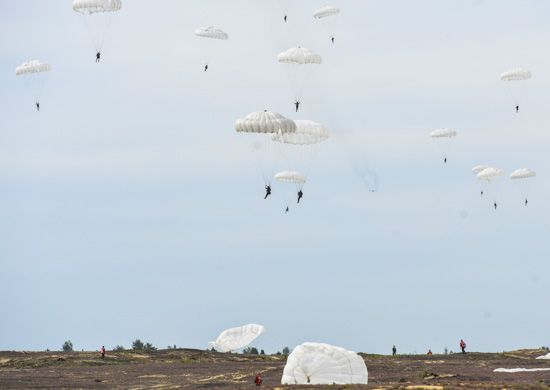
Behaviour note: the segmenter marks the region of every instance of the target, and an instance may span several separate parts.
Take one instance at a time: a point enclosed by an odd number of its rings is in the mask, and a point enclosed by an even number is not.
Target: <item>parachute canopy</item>
[[[536,176],[536,172],[530,170],[526,168],[522,168],[514,171],[510,174],[510,178],[513,179],[522,179],[531,178]]]
[[[477,165],[472,168],[472,172],[477,175],[479,173],[489,167],[486,165]]]
[[[458,134],[455,130],[447,128],[441,128],[435,130],[431,132],[430,136],[433,138],[449,138],[454,137]]]
[[[364,361],[357,353],[335,346],[327,344],[307,342],[296,347],[288,357],[283,373],[281,384],[302,384],[306,385],[337,384],[367,384],[368,380],[368,375],[367,368]]]
[[[120,10],[122,6],[122,0],[73,0],[73,5],[72,3],[73,10],[82,14],[89,14],[101,12],[114,12]]]
[[[220,352],[227,352],[237,350],[245,347],[248,345],[263,333],[265,332],[265,327],[257,324],[248,324],[243,326],[232,328],[225,330],[219,335],[215,341],[209,342],[209,345]]]
[[[227,40],[229,35],[222,30],[211,26],[204,28],[197,28],[194,32],[195,35],[200,37],[207,38],[223,40]]]
[[[272,140],[276,142],[297,145],[307,145],[319,143],[329,138],[329,132],[322,124],[309,120],[295,120],[296,130],[295,132],[287,133],[277,133],[272,135]]]
[[[488,167],[483,170],[476,175],[477,179],[482,180],[491,181],[491,180],[504,175],[503,171],[497,168],[493,167]]]
[[[235,130],[238,132],[253,133],[288,133],[296,131],[296,125],[293,120],[289,119],[278,113],[265,110],[261,112],[254,112],[249,114],[244,118],[238,119],[235,124]]]
[[[314,18],[319,19],[320,19],[331,16],[337,15],[340,13],[340,9],[336,7],[330,5],[326,5],[316,10],[313,14]]]
[[[291,48],[285,51],[280,53],[277,57],[278,61],[282,63],[291,64],[301,65],[306,64],[322,64],[322,56],[315,54],[310,50],[306,48],[298,47],[296,48]]]
[[[516,69],[511,69],[505,72],[501,73],[500,78],[503,81],[518,81],[527,80],[531,78],[532,76],[531,72],[528,70],[523,69],[519,68],[514,68]]]
[[[23,63],[17,67],[15,71],[16,75],[20,75],[37,73],[46,72],[51,70],[51,65],[47,63],[42,62],[38,60],[30,60]]]
[[[304,184],[306,181],[306,177],[298,172],[294,171],[283,171],[274,175],[275,180],[276,180],[280,182],[285,183]]]

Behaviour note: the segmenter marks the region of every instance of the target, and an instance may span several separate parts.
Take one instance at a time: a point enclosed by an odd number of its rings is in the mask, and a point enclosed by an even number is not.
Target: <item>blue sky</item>
[[[334,48],[310,15],[323,2],[304,0],[297,3],[273,0],[125,1],[122,10],[113,16],[98,65],[85,25],[67,1],[3,1],[0,6],[0,313],[0,349],[57,349],[69,338],[79,350],[130,344],[137,337],[161,347],[169,345],[203,348],[223,329],[251,322],[263,324],[269,331],[254,344],[271,352],[306,341],[326,342],[359,351],[389,353],[394,343],[401,352],[456,350],[461,337],[475,350],[493,351],[547,345],[550,314],[546,309],[549,288],[548,199],[550,69],[548,16],[550,4],[540,1],[334,1],[341,9]],[[279,185],[271,199],[263,200],[263,181],[244,140],[232,130],[235,119],[266,108],[296,119],[312,119],[327,125],[333,137],[321,145],[300,206],[285,216]],[[304,92],[299,116],[293,113],[292,97],[285,71],[276,60],[277,53],[298,44],[322,54],[324,60]],[[538,171],[529,191],[529,207],[523,207],[523,195],[506,179],[498,191],[499,210],[492,210],[491,195],[482,200],[471,167],[483,163],[497,166],[508,173],[524,166]],[[52,63],[37,114],[29,87],[13,73],[16,66],[33,57]],[[217,25],[231,36],[215,53],[207,73],[203,72],[202,41],[192,34],[195,27]],[[522,95],[520,115],[514,114],[512,99],[498,75],[514,65],[534,72]],[[428,133],[439,126],[457,129],[447,166]],[[378,192],[370,193],[361,179],[363,173],[369,182],[378,177]],[[288,4],[289,24],[283,24],[280,4]]]

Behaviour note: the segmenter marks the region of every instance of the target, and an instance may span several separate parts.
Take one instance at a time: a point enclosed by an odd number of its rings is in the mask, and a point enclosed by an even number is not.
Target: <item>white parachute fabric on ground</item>
[[[46,72],[51,71],[51,65],[47,63],[36,60],[30,60],[23,63],[16,68],[15,73],[17,76],[31,74]]]
[[[523,69],[519,68],[514,68],[516,69],[511,69],[500,74],[500,80],[508,82],[513,81],[522,81],[527,80],[532,78],[532,73],[528,70]]]
[[[282,183],[291,183],[301,185],[299,184],[304,184],[306,181],[306,177],[300,173],[295,171],[283,171],[274,175],[275,180],[276,180]]]
[[[548,354],[536,357],[536,359],[546,360],[550,360],[550,353],[548,353]]]
[[[531,178],[536,176],[536,172],[530,170],[526,168],[521,168],[514,171],[509,175],[512,180],[523,179]]]
[[[219,335],[215,341],[209,342],[209,345],[220,352],[227,352],[241,349],[247,346],[258,337],[265,332],[265,327],[257,324],[248,324],[246,325],[232,328],[225,330]]]
[[[296,347],[288,357],[283,373],[281,383],[285,385],[299,384],[308,385],[339,384],[368,384],[368,372],[364,360],[356,353],[343,348],[322,343],[317,343],[307,342]]]
[[[92,42],[96,51],[97,52],[101,52],[107,31],[109,27],[111,15],[122,8],[122,0],[73,0],[72,6],[74,11],[78,13],[83,17]]]
[[[440,128],[442,129],[437,129],[432,131],[429,135],[433,138],[451,138],[456,136],[458,134],[455,130],[447,128]]]
[[[543,368],[497,368],[493,370],[493,372],[506,373],[511,373],[528,372],[549,371],[550,371],[550,367],[547,367]]]
[[[296,130],[295,132],[277,133],[272,136],[273,141],[278,142],[295,145],[309,145],[319,143],[329,138],[329,132],[322,124],[309,120],[295,120]]]
[[[260,112],[254,112],[249,114],[245,117],[237,120],[235,124],[235,130],[238,132],[266,134],[274,134],[278,133],[282,134],[296,131],[296,125],[293,120],[289,119],[278,113],[265,110]]]
[[[340,13],[340,8],[329,5],[326,5],[314,11],[313,16],[314,18],[319,19],[337,15]]]
[[[229,37],[227,33],[220,29],[212,26],[208,26],[210,27],[201,28],[197,28],[194,32],[195,35],[199,37],[206,38],[222,40],[227,40]]]

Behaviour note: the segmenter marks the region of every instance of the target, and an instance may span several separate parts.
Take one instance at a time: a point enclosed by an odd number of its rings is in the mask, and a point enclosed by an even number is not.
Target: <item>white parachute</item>
[[[526,168],[517,169],[510,174],[510,178],[515,182],[516,182],[524,198],[524,203],[527,207],[528,202],[529,186],[529,179],[536,177],[536,172]]]
[[[296,106],[296,113],[298,110],[302,95],[305,88],[313,74],[315,66],[322,63],[322,57],[319,55],[306,48],[298,47],[294,47],[278,54],[277,59],[279,63],[283,64],[286,69]]]
[[[275,180],[276,180],[282,183],[287,183],[296,184],[296,185],[301,187],[306,181],[306,177],[300,173],[295,171],[283,171],[274,175]]]
[[[46,72],[48,72],[52,69],[50,64],[35,59],[27,61],[16,67],[15,72],[16,76],[23,76],[26,81],[27,81],[28,87],[32,94],[38,111],[40,107],[40,97],[46,78]]]
[[[490,166],[486,165],[480,164],[482,165],[477,165],[473,167],[471,171],[477,176],[477,174],[478,174]],[[480,193],[482,197],[485,191],[486,183],[485,181],[484,181],[482,182],[480,182]]]
[[[329,5],[326,5],[314,11],[313,16],[317,19],[322,19],[328,17],[338,15],[340,12],[340,8]]]
[[[522,98],[525,81],[531,79],[532,75],[530,71],[525,69],[519,68],[515,68],[504,72],[500,74],[500,79],[506,83],[515,105],[516,112],[519,112],[519,109]]]
[[[444,158],[444,163],[448,162],[447,161],[449,152],[451,144],[450,141],[452,138],[456,137],[457,133],[455,130],[448,128],[440,128],[433,130],[430,134],[430,136],[437,141],[437,146],[439,147]]]
[[[331,42],[334,44],[335,40],[336,23],[340,12],[340,8],[329,5],[326,5],[314,11],[313,17],[317,20],[327,28],[330,35]]]
[[[296,125],[293,120],[289,119],[278,113],[265,110],[258,112],[252,112],[245,117],[237,120],[235,124],[235,130],[238,132],[250,133],[267,134],[265,133],[273,134],[295,132],[296,130]]]
[[[261,112],[253,112],[235,122],[235,131],[246,135],[256,160],[257,165],[262,174],[265,186],[270,184],[275,165],[279,157],[280,151],[279,144],[273,142],[270,136],[285,134],[296,131],[296,125],[293,120],[289,119],[278,113],[265,110]]]
[[[248,324],[243,326],[227,329],[220,333],[216,340],[209,342],[210,346],[220,352],[228,352],[241,349],[247,346],[251,343],[258,337],[265,332],[265,327],[257,324]]]
[[[72,6],[73,10],[81,15],[84,20],[97,54],[96,61],[99,61],[99,53],[101,52],[107,31],[111,21],[111,15],[122,8],[122,0],[73,0]]]
[[[295,132],[280,133],[274,134],[272,136],[273,141],[294,145],[310,145],[319,143],[329,138],[329,132],[323,125],[311,120],[295,120],[296,130]]]
[[[204,40],[201,43],[201,47],[204,53],[204,71],[207,71],[209,64],[217,51],[220,49],[220,42],[228,40],[229,37],[227,33],[220,29],[213,26],[206,27],[202,27],[198,28],[194,31],[194,35]]]
[[[356,353],[343,348],[322,343],[317,343],[307,342],[296,347],[287,358],[287,362],[284,368],[283,375],[281,381],[282,385],[292,385],[296,384],[305,385],[358,384],[368,384],[368,373],[366,365],[363,359]]]
[[[477,165],[472,168],[472,172],[477,175],[479,173],[485,169],[489,167],[490,166],[484,165]]]
[[[498,168],[489,166],[477,173],[476,178],[482,182],[490,186],[491,191],[493,199],[493,204],[496,211],[498,198],[500,179],[504,176],[504,172]]]

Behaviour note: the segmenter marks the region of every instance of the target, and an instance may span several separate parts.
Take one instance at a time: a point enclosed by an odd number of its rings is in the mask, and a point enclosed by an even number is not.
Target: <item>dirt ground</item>
[[[108,352],[104,360],[95,352],[0,352],[0,389],[29,389],[34,388],[77,389],[81,388],[118,389],[254,389],[253,381],[256,373],[262,373],[264,380],[263,389],[310,389],[314,388],[341,389],[494,389],[550,389],[550,371],[523,373],[494,373],[493,369],[501,367],[510,368],[550,367],[550,360],[535,360],[534,357],[547,353],[541,350],[524,350],[501,353],[476,353],[426,356],[422,355],[399,355],[395,357],[363,354],[369,373],[369,386],[281,386],[280,382],[286,357],[274,355],[254,355],[228,354],[186,349],[144,352],[138,351]]]

